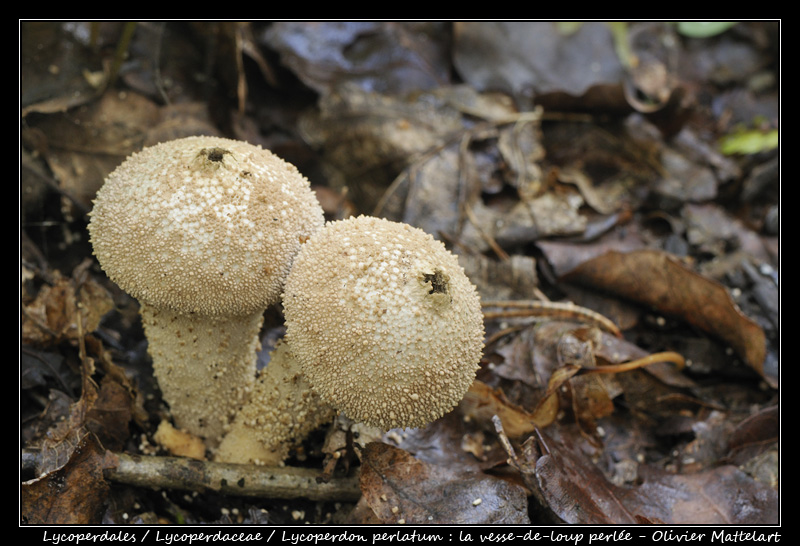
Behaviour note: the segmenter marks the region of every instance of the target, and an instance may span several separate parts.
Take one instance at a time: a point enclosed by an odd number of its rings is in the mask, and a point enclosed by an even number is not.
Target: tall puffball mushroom
[[[385,429],[422,426],[440,417],[457,405],[473,382],[483,348],[484,324],[478,295],[454,255],[430,235],[412,226],[372,217],[362,216],[329,223],[306,242],[296,257],[286,283],[283,298],[288,343],[311,386],[323,402],[343,412],[350,419]]]
[[[99,263],[113,281],[138,300],[156,376],[177,426],[216,444],[241,406],[246,402],[256,377],[256,357],[264,309],[279,301],[283,284],[301,244],[324,224],[322,210],[307,181],[296,168],[265,149],[243,142],[215,137],[190,137],[157,144],[131,156],[109,175],[97,195],[89,224],[90,240]]]

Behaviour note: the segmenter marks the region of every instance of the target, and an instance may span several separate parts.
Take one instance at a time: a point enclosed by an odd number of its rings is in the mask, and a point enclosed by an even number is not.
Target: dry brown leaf
[[[745,420],[738,425],[736,430],[732,433],[727,446],[730,451],[728,457],[735,462],[745,461],[757,454],[763,453],[778,442],[780,435],[780,407],[776,404],[763,409]]]
[[[603,376],[590,375],[576,377],[569,383],[571,396],[572,409],[577,421],[585,432],[593,437],[596,433],[596,420],[614,413],[613,400]]]
[[[574,322],[551,320],[523,328],[501,346],[494,349],[494,355],[503,359],[493,367],[493,374],[506,380],[523,382],[533,394],[533,402],[509,401],[503,393],[476,381],[462,404],[462,410],[474,419],[487,423],[493,414],[500,415],[510,437],[517,438],[532,431],[532,424],[544,428],[554,422],[564,402],[571,405],[574,416],[587,432],[595,430],[595,421],[614,412],[613,399],[624,393],[627,402],[641,411],[650,412],[656,408],[656,397],[650,398],[655,392],[659,392],[658,400],[665,399],[695,385],[692,381],[682,374],[674,364],[658,361],[659,356],[680,356],[673,353],[650,354],[633,344],[601,330]],[[628,369],[641,363],[641,369]]]
[[[217,130],[210,121],[206,104],[188,103],[160,106],[143,95],[130,91],[126,93],[107,92],[82,109],[35,119],[23,131],[23,138],[30,140],[36,138],[39,142],[37,148],[57,182],[60,190],[82,208],[88,210],[105,177],[129,155],[148,145],[193,134],[215,134]]]
[[[535,410],[535,414],[540,417],[542,424],[539,426],[546,426],[553,423],[557,417],[560,406],[560,401],[559,394],[564,386],[568,384],[580,370],[579,366],[569,364],[561,367],[553,371],[549,379],[547,391]]]
[[[43,156],[63,191],[74,198],[88,209],[105,176],[129,154],[141,148],[147,127],[157,124],[160,110],[156,104],[135,93],[120,94],[114,93],[105,93],[96,100],[80,110],[49,116],[36,121],[33,127],[47,135],[46,146]]]
[[[605,215],[609,215],[616,212],[623,206],[622,202],[613,200],[611,195],[605,195],[611,192],[604,192],[595,185],[593,180],[583,171],[574,167],[567,167],[558,171],[558,177],[559,181],[575,185],[579,191],[586,204],[599,213]]]
[[[678,83],[678,73],[679,41],[676,37],[674,29],[669,25],[658,23],[631,25],[624,23],[612,23],[618,31],[628,32],[626,40],[630,51],[625,61],[626,75],[623,85],[626,99],[633,108],[644,113],[656,112],[667,105]]]
[[[134,398],[129,386],[118,382],[116,377],[109,373],[102,378],[97,398],[86,413],[85,422],[87,430],[95,434],[104,447],[110,450],[122,450],[131,435],[129,425],[133,418],[134,411]]]
[[[87,334],[96,329],[102,317],[113,308],[113,301],[108,291],[92,279],[78,280],[90,262],[88,260],[76,268],[73,278],[64,278],[53,272],[55,279],[52,285],[44,285],[30,304],[24,305],[21,326],[23,343],[41,346],[54,345],[66,340],[77,341],[81,334]],[[78,320],[84,322],[79,328]]]
[[[500,390],[494,389],[479,380],[475,380],[459,405],[461,411],[465,417],[485,424],[486,428],[491,428],[492,417],[496,415],[500,418],[509,437],[518,438],[530,433],[538,426],[546,426],[554,420],[555,415],[553,406],[546,404],[540,409],[541,413],[531,413],[511,403]]]
[[[524,488],[502,479],[479,473],[454,471],[449,467],[422,462],[403,450],[383,443],[374,442],[367,445],[362,456],[361,479],[362,501],[367,504],[382,524],[529,524],[526,493]]]
[[[611,251],[582,263],[563,276],[563,280],[588,285],[649,306],[661,313],[680,318],[692,325],[722,340],[731,346],[743,360],[776,387],[778,379],[764,374],[764,363],[766,355],[766,337],[758,324],[742,314],[725,288],[721,285],[696,273],[667,253],[651,250],[639,250],[627,253]]]
[[[506,453],[482,424],[467,418],[457,409],[424,427],[405,430],[401,436],[390,432],[384,436],[384,441],[412,453],[418,459],[428,463],[445,465],[453,470],[470,471],[480,471],[505,465],[507,457]]]
[[[85,434],[81,439],[64,466],[35,479],[23,483],[21,489],[21,521],[28,524],[46,524],[50,525],[69,524],[100,524],[108,502],[109,486],[103,476],[103,470],[110,467],[106,460],[105,451],[92,434]]]

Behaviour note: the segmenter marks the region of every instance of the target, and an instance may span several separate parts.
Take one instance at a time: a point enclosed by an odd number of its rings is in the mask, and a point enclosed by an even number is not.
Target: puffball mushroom
[[[458,404],[474,380],[482,352],[484,332],[479,296],[453,254],[430,235],[409,225],[366,216],[331,222],[308,240],[297,254],[286,283],[283,298],[288,342],[305,375],[322,402],[336,408],[352,420],[382,428],[419,427],[442,416]]]
[[[314,393],[301,371],[301,367],[287,343],[280,341],[271,353],[269,362],[259,375],[248,403],[237,414],[228,433],[224,437],[214,455],[216,461],[233,463],[275,466],[283,462],[294,445],[299,443],[315,429],[334,419],[336,411],[321,402],[319,396]]]
[[[303,241],[324,225],[323,212],[307,181],[295,167],[267,150],[247,143],[218,137],[202,136],[179,139],[151,146],[129,157],[107,177],[95,200],[89,223],[90,240],[100,265],[114,282],[140,302],[142,318],[156,377],[178,427],[215,444],[227,428],[232,417],[247,400],[256,376],[256,356],[264,309],[278,302],[293,259]]]

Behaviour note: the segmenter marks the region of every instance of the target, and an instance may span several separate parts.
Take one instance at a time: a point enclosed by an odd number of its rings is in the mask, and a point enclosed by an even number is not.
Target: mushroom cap
[[[482,351],[484,330],[479,297],[454,255],[430,235],[412,226],[372,217],[362,216],[333,222],[310,238],[298,254],[286,283],[283,298],[288,341],[313,389],[323,401],[352,419],[385,429],[422,426],[438,418],[456,406],[473,382]]]
[[[241,315],[256,312],[278,301],[294,256],[304,240],[324,224],[323,212],[306,179],[291,165],[267,150],[244,142],[209,136],[199,136],[173,140],[149,147],[129,157],[109,175],[97,195],[89,224],[90,239],[99,262],[110,278],[124,290],[144,303],[182,313],[200,313],[210,315]]]

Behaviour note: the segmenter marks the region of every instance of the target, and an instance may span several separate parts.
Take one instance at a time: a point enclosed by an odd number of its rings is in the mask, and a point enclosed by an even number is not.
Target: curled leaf
[[[501,391],[492,388],[479,380],[475,380],[460,405],[463,414],[471,419],[490,424],[492,418],[496,415],[500,418],[507,433],[512,438],[518,438],[530,433],[538,426],[546,426],[554,420],[557,409],[557,400],[555,407],[543,404],[535,413],[531,413],[509,401]]]
[[[580,264],[563,276],[564,280],[595,287],[651,307],[659,312],[676,317],[720,339],[732,347],[741,358],[773,385],[777,385],[777,379],[766,375],[764,367],[766,355],[766,337],[760,326],[741,312],[724,286],[693,271],[667,253],[650,250],[639,250],[630,252],[610,251]]]

